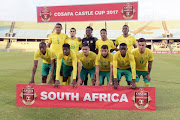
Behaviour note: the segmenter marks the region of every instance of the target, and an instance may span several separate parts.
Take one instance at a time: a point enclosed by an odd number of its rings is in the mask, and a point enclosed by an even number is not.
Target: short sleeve
[[[52,35],[50,35],[49,38],[48,43],[52,43]]]
[[[154,60],[154,56],[152,51],[149,51],[149,57],[148,61],[153,61]]]

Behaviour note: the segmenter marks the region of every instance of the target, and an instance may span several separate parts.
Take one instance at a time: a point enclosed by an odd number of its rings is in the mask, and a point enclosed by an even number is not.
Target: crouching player
[[[74,88],[76,86],[76,82],[77,68],[77,58],[76,54],[72,51],[70,49],[70,45],[68,44],[63,44],[63,52],[59,52],[58,56],[57,57],[57,62],[56,77],[56,81],[54,86],[57,87],[58,87],[58,84],[60,84],[59,79],[60,68],[61,70],[62,68],[63,78],[63,84],[61,85],[65,85],[67,84],[67,80],[69,76],[70,77],[73,70],[73,79],[72,84]],[[63,58],[65,63],[64,63],[61,68],[62,60]]]
[[[101,48],[101,53],[97,55],[99,56],[96,57],[95,69],[96,79],[96,86],[103,85],[104,85],[104,78],[106,77],[108,81],[109,86],[113,85],[112,79],[113,71],[113,56],[110,52],[109,54],[108,46],[107,45],[103,45]]]
[[[42,42],[39,45],[39,49],[36,53],[35,51],[34,58],[34,64],[32,72],[32,77],[30,82],[28,83],[30,84],[34,83],[34,78],[36,71],[38,63],[38,61],[39,57],[43,59],[41,70],[42,79],[42,83],[40,84],[46,84],[47,77],[49,73],[50,70],[51,72],[50,79],[48,83],[49,84],[51,84],[55,82],[56,65],[55,60],[56,62],[56,56],[54,52],[49,48],[47,48],[46,43]]]
[[[89,73],[90,75],[92,82],[93,87],[95,84],[95,65],[96,55],[95,53],[90,51],[89,45],[86,43],[85,42],[82,46],[82,52],[78,54],[78,79],[77,85],[81,85],[83,84],[85,79],[88,75]],[[82,70],[81,67],[81,62],[82,64]]]
[[[136,64],[136,86],[138,86],[138,81],[139,83],[140,76],[143,76],[144,81],[145,85],[145,87],[150,87],[150,81],[151,79],[150,74],[152,66],[153,58],[154,60],[153,53],[150,49],[146,48],[146,40],[144,38],[140,38],[138,41],[138,48],[134,49],[132,52],[132,53],[134,56]]]
[[[113,59],[113,67],[114,83],[114,88],[116,89],[120,80],[121,80],[121,76],[124,75],[125,75],[125,76],[127,83],[130,87],[131,84],[133,89],[137,88],[136,87],[135,82],[136,77],[135,64],[134,56],[130,53],[127,51],[127,47],[126,43],[122,43],[121,42],[119,51],[114,54]],[[132,70],[132,74],[131,72]]]

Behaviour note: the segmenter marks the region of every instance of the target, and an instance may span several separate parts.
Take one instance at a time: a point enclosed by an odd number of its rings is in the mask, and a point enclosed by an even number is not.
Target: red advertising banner
[[[97,109],[107,109],[128,110],[150,111],[155,111],[155,87],[139,87],[134,90],[129,87],[119,87],[116,89],[110,86],[76,86],[78,87],[74,88],[71,86],[66,86],[60,85],[59,88],[54,88],[54,86],[52,85],[35,85],[21,84],[17,84],[16,93],[16,105],[18,106],[33,107],[49,107],[70,108],[76,108]]]
[[[154,54],[180,54],[180,51],[153,51]]]
[[[41,6],[37,7],[37,18],[38,22],[57,22],[76,21],[87,21],[114,20],[137,20],[138,18],[138,2],[132,2],[128,3],[121,3],[103,4],[99,4],[83,5],[79,5],[61,6]]]

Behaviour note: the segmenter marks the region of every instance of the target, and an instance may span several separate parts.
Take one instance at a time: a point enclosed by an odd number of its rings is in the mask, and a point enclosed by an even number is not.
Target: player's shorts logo
[[[124,5],[122,11],[123,17],[126,19],[131,19],[133,16],[135,12],[135,10],[132,4],[131,6],[128,2],[127,5]]]
[[[27,88],[22,89],[21,95],[22,99],[22,102],[26,105],[32,105],[35,101],[36,96],[37,98],[34,88],[32,88],[29,86],[25,87]]]
[[[139,109],[143,109],[147,108],[151,99],[148,92],[146,90],[145,92],[143,88],[141,88],[137,91],[136,91],[132,99],[133,99],[134,102],[136,107]]]
[[[42,9],[41,8],[40,16],[42,20],[42,21],[46,22],[50,20],[50,18],[52,15],[49,9],[45,7]]]

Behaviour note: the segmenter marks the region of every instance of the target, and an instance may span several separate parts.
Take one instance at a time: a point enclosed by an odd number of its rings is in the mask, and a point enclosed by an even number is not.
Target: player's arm
[[[115,48],[116,46],[115,50],[117,51],[120,50],[116,47],[118,47],[118,37],[115,41]]]
[[[55,59],[54,59],[52,60],[51,61],[51,70],[50,79],[48,83],[50,86],[52,84],[53,80],[53,75],[55,67]]]
[[[73,53],[72,58],[73,72],[73,79],[72,83],[73,87],[76,87],[76,83],[77,69],[77,58],[76,54],[74,54]]]
[[[96,83],[95,85],[98,86],[100,85],[99,76],[99,56],[96,57],[95,67],[95,71]]]
[[[145,76],[145,80],[147,78],[150,82],[151,79],[150,74],[152,68],[152,64],[153,62],[154,56],[152,52],[153,51],[149,51],[149,55],[148,64],[148,72],[146,77]]]
[[[113,73],[113,66],[114,65],[110,64],[110,75],[109,86],[112,86],[113,85],[112,81]]]
[[[52,38],[50,34],[47,47],[50,48],[50,47],[52,43]]]
[[[116,90],[118,85],[117,76],[117,53],[115,53],[113,57],[113,69],[114,83],[114,87]]]
[[[96,41],[95,44],[96,49],[96,53],[97,55],[99,51],[98,48],[98,41]]]
[[[133,47],[136,48],[137,48],[137,46],[136,39],[134,37],[133,43]]]
[[[32,73],[31,81],[28,83],[30,84],[34,83],[34,77],[37,69],[38,61],[39,60],[34,60],[34,63]]]
[[[111,42],[111,46],[112,50],[111,48],[110,52],[114,52],[112,51],[116,50],[116,48],[112,40]]]
[[[55,81],[56,79],[54,86],[57,87],[58,87],[59,83],[60,84],[59,80],[60,74],[61,65],[62,61],[62,53],[59,53],[57,59],[57,64],[56,73],[56,77]]]
[[[77,69],[78,73],[78,80],[77,85],[81,85],[82,81],[80,77],[81,67],[81,62],[78,62],[78,71]]]
[[[135,83],[136,77],[136,65],[134,57],[134,55],[130,54],[129,56],[130,60],[130,64],[132,73],[132,88],[135,89],[136,87]]]

